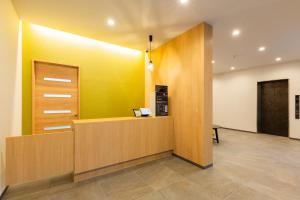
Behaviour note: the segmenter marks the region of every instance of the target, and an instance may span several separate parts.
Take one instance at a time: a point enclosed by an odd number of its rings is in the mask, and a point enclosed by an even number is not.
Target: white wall
[[[0,68],[0,136],[0,195],[4,188],[4,181],[5,151],[4,140],[5,136],[12,135],[12,130],[18,131],[20,126],[20,111],[19,109],[21,104],[20,93],[20,68],[17,68],[18,52],[18,41],[19,19],[10,0],[0,0]]]
[[[255,132],[257,132],[257,82],[281,79],[289,79],[289,109],[290,137],[300,139],[300,120],[295,120],[295,95],[300,95],[300,61],[296,61],[282,64],[253,68],[248,70],[237,71],[223,74],[214,75],[214,85],[213,89],[214,101],[213,103],[214,107],[214,123],[224,127],[229,128]]]

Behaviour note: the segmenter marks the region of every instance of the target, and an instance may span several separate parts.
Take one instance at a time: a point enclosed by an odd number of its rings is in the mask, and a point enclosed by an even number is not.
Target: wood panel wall
[[[93,120],[82,120],[74,121],[75,135],[75,174],[82,173],[117,164],[148,156],[173,150],[173,119],[170,117],[140,118],[127,117],[129,118],[117,118]]]
[[[154,65],[154,70],[151,75],[146,70],[146,77],[151,76],[150,82],[145,83],[146,97],[150,97],[149,93],[153,92],[155,84],[169,85],[169,94],[170,114],[174,119],[175,147],[175,154],[193,162],[203,167],[211,166],[212,162],[212,138],[211,134],[212,124],[212,37],[212,27],[206,23],[202,23],[156,49],[152,53],[152,58]],[[146,98],[145,106],[150,106],[150,99]]]
[[[74,168],[74,138],[73,133],[61,133],[59,134],[49,134],[25,136],[11,137],[6,138],[6,185],[15,185],[57,176],[72,173]]]

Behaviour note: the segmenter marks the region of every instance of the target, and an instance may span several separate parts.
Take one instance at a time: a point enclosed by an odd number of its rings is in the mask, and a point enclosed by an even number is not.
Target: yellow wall
[[[80,66],[80,78],[81,92],[80,96],[81,104],[81,119],[93,118],[112,117],[132,116],[132,108],[144,107],[144,56],[142,52],[113,45],[50,29],[47,29],[27,23],[23,23],[23,117],[23,134],[31,134],[31,64],[32,60],[46,61],[50,62]]]

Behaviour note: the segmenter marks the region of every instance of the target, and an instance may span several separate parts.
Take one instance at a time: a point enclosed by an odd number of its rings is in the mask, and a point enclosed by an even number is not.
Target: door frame
[[[257,133],[262,133],[261,128],[261,94],[262,90],[261,85],[263,83],[273,82],[282,81],[287,81],[288,87],[288,121],[288,138],[290,138],[290,94],[289,79],[277,79],[273,80],[263,81],[258,81],[257,84]]]
[[[75,66],[63,64],[51,62],[42,61],[36,60],[32,60],[32,96],[31,94],[32,100],[32,110],[31,108],[32,116],[32,135],[36,134],[35,133],[35,83],[36,85],[35,76],[35,64],[37,63],[41,63],[45,64],[61,66],[64,67],[68,67],[77,69],[77,80],[78,98],[78,106],[77,104],[78,112],[78,119],[80,119],[80,68],[79,66]]]

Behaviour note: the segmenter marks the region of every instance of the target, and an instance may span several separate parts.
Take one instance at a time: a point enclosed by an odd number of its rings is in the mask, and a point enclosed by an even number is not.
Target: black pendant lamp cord
[[[149,53],[150,63],[152,63],[151,56],[152,46],[151,45],[153,40],[153,36],[151,35],[149,35],[150,48]]]

